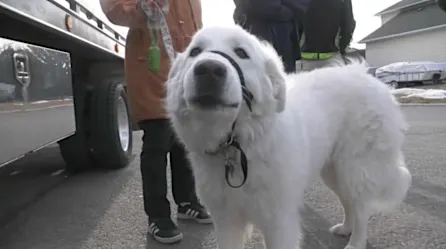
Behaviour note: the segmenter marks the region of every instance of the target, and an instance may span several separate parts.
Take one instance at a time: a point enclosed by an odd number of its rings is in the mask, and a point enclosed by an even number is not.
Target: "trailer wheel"
[[[432,80],[434,85],[435,84],[441,84],[441,75],[439,74],[434,74]]]
[[[390,84],[389,84],[392,89],[397,89],[399,87],[399,83],[396,81],[391,81]]]
[[[92,168],[90,148],[87,143],[88,129],[88,108],[84,108],[88,106],[91,98],[91,94],[89,94],[84,87],[85,85],[80,82],[76,82],[73,86],[73,92],[74,96],[76,121],[76,132],[72,135],[63,139],[58,142],[61,155],[65,162],[65,169],[72,173],[78,173]]]
[[[126,92],[123,84],[115,81],[104,82],[97,87],[93,93],[90,112],[90,133],[89,139],[92,151],[93,160],[95,161],[95,167],[107,169],[119,169],[128,165],[132,156],[133,140],[131,122],[127,100]]]
[[[69,172],[74,173],[78,173],[91,168],[91,162],[88,150],[85,146],[85,144],[82,140],[80,135],[76,133],[76,134],[70,136],[58,142],[61,155],[65,163],[65,169]]]

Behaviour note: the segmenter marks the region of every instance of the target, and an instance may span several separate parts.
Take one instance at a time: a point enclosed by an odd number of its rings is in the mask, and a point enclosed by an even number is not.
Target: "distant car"
[[[428,61],[416,61],[414,62],[399,62],[386,65],[375,70],[375,76],[385,83],[390,85],[396,88],[401,87],[416,85],[421,85],[427,83],[439,84],[446,76],[446,63],[440,63]]]

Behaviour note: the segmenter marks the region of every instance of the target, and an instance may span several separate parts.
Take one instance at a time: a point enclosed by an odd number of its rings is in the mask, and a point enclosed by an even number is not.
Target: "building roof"
[[[395,11],[408,7],[415,5],[420,3],[430,1],[428,0],[402,0],[398,2],[383,10],[376,14],[376,16],[382,15],[382,14]]]
[[[346,52],[347,55],[354,56],[359,56],[357,55],[364,57],[364,58],[366,57],[366,53],[365,49],[348,48]]]
[[[446,26],[446,14],[439,8],[437,4],[430,4],[419,8],[406,11],[403,11],[399,14],[384,24],[379,28],[361,40],[359,43],[363,43],[371,41],[383,39],[398,35],[401,35],[407,33],[412,33],[436,27]]]

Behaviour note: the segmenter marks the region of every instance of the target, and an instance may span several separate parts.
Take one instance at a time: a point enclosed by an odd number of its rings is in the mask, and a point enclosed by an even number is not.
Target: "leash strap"
[[[234,171],[234,166],[233,164],[229,162],[225,162],[225,178],[229,186],[233,188],[239,188],[244,185],[247,179],[248,173],[248,163],[247,158],[245,154],[241,148],[239,143],[231,138],[231,142],[226,146],[232,146],[238,150],[239,150],[241,154],[240,158],[241,166],[243,174],[243,180],[239,185],[235,185],[231,183],[230,178],[232,175]]]
[[[173,44],[167,21],[167,17],[169,10],[169,5],[167,1],[168,0],[164,0],[161,4],[159,0],[153,0],[149,1],[145,0],[139,0],[139,3],[147,18],[147,26],[151,34],[156,32],[161,31],[162,38],[168,55],[171,61],[175,60],[176,53]],[[152,41],[153,44],[156,41]]]

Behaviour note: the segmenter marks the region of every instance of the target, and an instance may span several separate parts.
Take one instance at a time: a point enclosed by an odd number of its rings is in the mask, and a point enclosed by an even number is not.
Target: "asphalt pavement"
[[[112,172],[94,171],[76,175],[68,175],[63,169],[64,165],[56,146],[50,146],[0,170],[0,249],[197,249],[216,249],[211,225],[199,225],[192,222],[180,222],[179,225],[184,234],[184,239],[181,243],[171,246],[160,245],[147,236],[147,220],[143,211],[138,156],[127,169]],[[446,249],[446,138],[446,106],[407,106],[403,109],[411,126],[405,145],[406,160],[413,177],[413,185],[405,201],[398,210],[390,213],[373,216],[370,220],[368,249]],[[329,235],[328,228],[342,220],[342,210],[335,197],[327,188],[317,181],[308,189],[303,213],[304,239],[303,249],[342,249],[347,240]],[[247,248],[263,248],[261,236],[257,234]],[[139,154],[141,133],[135,133],[135,153]]]

